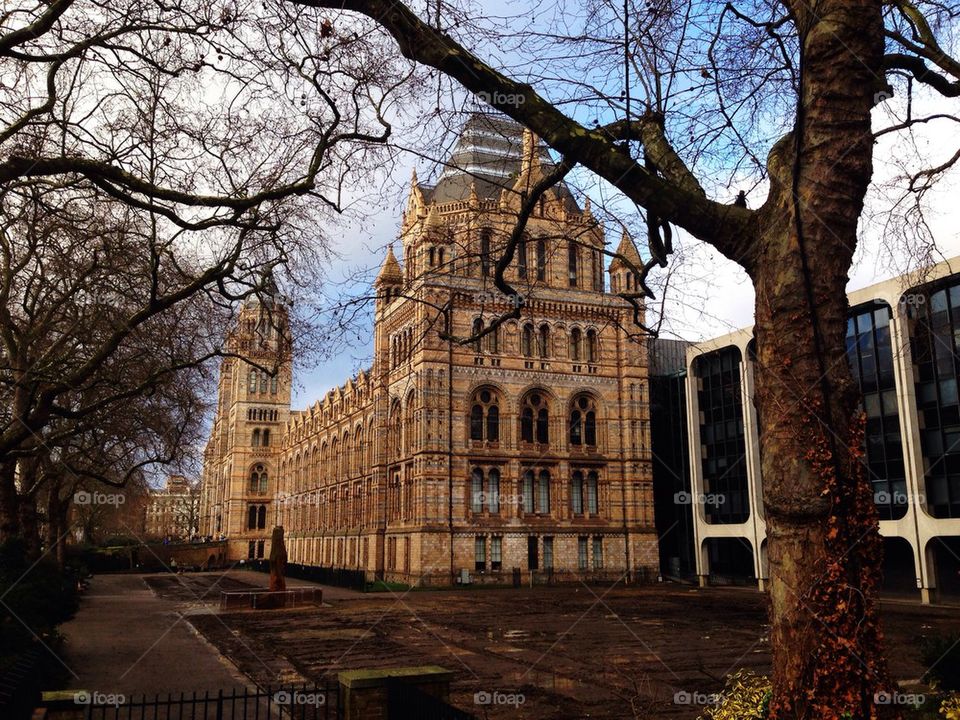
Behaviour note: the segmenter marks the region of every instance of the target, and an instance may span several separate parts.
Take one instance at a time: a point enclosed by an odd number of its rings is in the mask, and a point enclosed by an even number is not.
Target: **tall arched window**
[[[597,362],[598,357],[597,333],[594,329],[590,329],[587,331],[586,354],[586,361],[592,363]]]
[[[528,323],[523,326],[521,338],[521,352],[524,357],[532,357],[533,353],[534,333],[534,329],[533,325]]]
[[[591,514],[598,514],[598,474],[594,471],[590,471],[587,476],[587,496],[586,500],[587,512]]]
[[[483,319],[478,318],[473,321],[472,330],[472,335],[475,337],[479,335],[483,330]],[[481,339],[477,338],[473,343],[475,352],[480,354],[481,350]]]
[[[546,242],[542,239],[538,239],[536,244],[537,280],[542,281],[546,279],[546,269],[547,265],[546,250]]]
[[[570,485],[571,509],[574,514],[582,514],[584,506],[584,479],[583,474],[580,470],[573,472]]]
[[[487,481],[487,508],[489,513],[494,514],[499,513],[500,477],[500,473],[497,468],[493,468],[488,471]]]
[[[578,284],[578,273],[579,249],[575,241],[571,240],[568,243],[568,263],[569,285],[575,288]]]
[[[527,277],[528,267],[527,245],[529,238],[525,235],[521,237],[521,238],[517,246],[518,264],[518,276],[525,279]]]
[[[257,389],[257,385],[258,379],[256,370],[250,370],[248,374],[248,393],[256,393]]]
[[[484,338],[486,351],[490,353],[499,353],[499,326],[488,333]]]
[[[484,499],[483,488],[483,472],[481,468],[473,468],[471,475],[471,511],[477,513],[482,512]]]
[[[251,504],[248,508],[247,529],[251,530],[256,529],[257,523],[257,506]]]
[[[499,400],[496,394],[488,388],[482,388],[474,394],[471,405],[470,418],[470,440],[475,441],[482,441],[495,442],[499,441]]]
[[[538,392],[533,392],[526,396],[523,402],[521,412],[521,440],[524,442],[545,444],[549,442],[549,413],[545,397]]]
[[[548,324],[542,324],[539,329],[538,334],[538,354],[540,358],[545,359],[549,357],[549,350],[550,330]]]
[[[485,277],[490,275],[491,263],[491,231],[487,228],[481,229],[480,248],[480,256],[481,274]]]
[[[252,469],[249,478],[249,490],[253,493],[263,494],[267,492],[268,478],[268,473],[266,467],[261,464],[257,464]]]
[[[534,467],[526,470],[522,473],[522,480],[521,484],[523,512],[529,514],[550,514],[550,472],[544,469],[537,471]]]
[[[570,412],[569,441],[572,446],[586,446],[595,447],[597,442],[596,406],[592,398],[587,395],[579,395],[573,401]]]
[[[261,437],[263,442],[261,443],[264,447],[269,446],[270,442],[270,429],[263,429]]]
[[[265,529],[266,525],[266,505],[260,505],[257,512],[257,529]]]
[[[581,357],[582,334],[580,328],[572,328],[570,336],[570,356],[572,361],[579,361]]]
[[[252,447],[260,447],[260,442],[261,436],[260,429],[254,429],[252,433],[251,444]]]

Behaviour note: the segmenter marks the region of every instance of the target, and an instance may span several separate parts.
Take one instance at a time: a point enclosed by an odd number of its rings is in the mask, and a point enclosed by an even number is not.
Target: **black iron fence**
[[[343,717],[338,684],[332,681],[325,684],[275,687],[199,693],[131,697],[83,691],[78,691],[70,702],[75,710],[82,708],[84,720],[339,720]],[[51,710],[64,710],[68,708],[60,707]]]

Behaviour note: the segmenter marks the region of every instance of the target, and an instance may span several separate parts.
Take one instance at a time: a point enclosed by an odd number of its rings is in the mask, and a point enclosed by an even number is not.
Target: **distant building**
[[[921,276],[901,276],[848,294],[847,358],[862,393],[866,420],[866,464],[880,518],[880,531],[884,541],[884,582],[886,591],[918,596],[923,601],[960,595],[960,355],[960,257],[935,265]],[[693,504],[695,565],[702,583],[758,583],[762,588],[767,578],[766,529],[762,504],[758,419],[754,403],[754,344],[752,330],[745,329],[690,346],[686,354],[686,396],[692,495],[716,500]]]
[[[190,483],[183,475],[172,475],[167,478],[165,487],[161,489],[151,489],[146,506],[145,532],[149,538],[166,538],[180,540],[187,540],[197,535],[199,528],[200,495],[197,486]]]
[[[265,557],[273,524],[285,527],[290,563],[363,571],[369,577],[417,584],[449,584],[470,576],[472,582],[494,582],[649,578],[657,574],[657,543],[654,523],[647,379],[647,346],[638,332],[644,313],[613,293],[638,291],[636,275],[618,258],[610,264],[612,294],[606,289],[603,228],[562,183],[551,188],[537,205],[505,276],[518,295],[505,296],[493,283],[499,251],[514,226],[522,197],[551,169],[548,156],[535,137],[510,121],[478,115],[467,124],[447,167],[434,187],[413,180],[400,230],[402,264],[390,249],[376,281],[373,366],[304,410],[290,411],[290,363],[271,377],[240,356],[224,360],[213,432],[205,453],[202,534],[227,537],[230,559]],[[229,337],[230,346],[253,361],[276,341],[261,331],[266,313],[280,309],[250,302]],[[440,337],[443,329],[462,339],[482,331],[523,298],[523,311],[476,342],[453,345]],[[635,265],[642,263],[632,240],[624,234],[617,249]],[[444,327],[442,308],[449,308],[449,326]]]

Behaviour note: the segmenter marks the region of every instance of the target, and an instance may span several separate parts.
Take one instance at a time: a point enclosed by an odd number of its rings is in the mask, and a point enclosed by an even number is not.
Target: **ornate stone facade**
[[[390,249],[377,280],[373,366],[303,411],[289,411],[289,366],[282,366],[276,393],[250,395],[243,360],[226,360],[213,436],[207,450],[204,501],[207,535],[227,534],[233,557],[259,556],[272,523],[285,526],[290,562],[365,571],[368,577],[419,584],[490,581],[639,577],[656,574],[657,550],[653,514],[646,349],[631,304],[605,291],[602,228],[562,184],[548,191],[529,219],[524,238],[503,276],[517,293],[507,297],[492,282],[525,193],[548,171],[546,154],[533,137],[507,121],[480,116],[468,122],[446,169],[434,187],[422,186],[414,176],[400,234],[403,267]],[[636,277],[616,258],[610,266],[611,286],[630,293]],[[521,313],[475,342],[465,342],[509,311],[522,302]],[[634,243],[624,236],[617,251],[640,263]],[[271,429],[268,447],[256,446],[256,429]],[[250,419],[250,411],[273,413],[269,422]],[[265,507],[267,523],[259,528],[259,507]]]

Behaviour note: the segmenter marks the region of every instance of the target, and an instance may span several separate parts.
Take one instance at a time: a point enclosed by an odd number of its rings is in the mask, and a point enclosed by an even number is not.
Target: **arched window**
[[[499,400],[496,394],[489,389],[483,388],[475,393],[471,404],[470,419],[470,440],[475,441],[484,441],[495,442],[499,441]]]
[[[587,496],[586,500],[587,512],[591,514],[598,514],[598,473],[592,470],[587,477]]]
[[[260,429],[254,429],[252,433],[251,444],[252,447],[260,447],[260,442],[261,436]]]
[[[596,405],[589,395],[579,395],[573,401],[570,413],[569,440],[572,446],[589,446],[593,447],[597,445]]]
[[[518,276],[521,278],[526,278],[528,270],[527,245],[529,239],[525,234],[520,240],[517,247],[518,263]]]
[[[523,442],[546,444],[549,442],[549,414],[545,397],[538,392],[533,392],[525,397],[521,411],[521,438]]]
[[[278,390],[278,380],[277,376],[272,376],[270,379],[270,394],[277,394]]]
[[[483,407],[478,404],[474,404],[471,410],[470,425],[470,436],[471,440],[479,441],[483,441],[484,428]]]
[[[570,485],[571,509],[574,514],[582,514],[584,505],[584,479],[583,474],[580,470],[573,472]]]
[[[478,318],[473,321],[472,330],[472,335],[475,337],[479,335],[483,330],[483,319]],[[476,353],[481,353],[481,339],[477,338],[474,342],[474,348]]]
[[[580,328],[572,328],[570,336],[570,356],[572,361],[579,361],[581,357],[582,334]]]
[[[260,377],[259,388],[259,392],[262,394],[267,392],[268,386],[268,379],[266,373],[259,373]]]
[[[483,472],[481,468],[473,468],[471,475],[471,511],[477,513],[482,512],[484,503],[483,482]]]
[[[247,529],[251,530],[256,529],[257,525],[257,506],[251,504],[248,508]]]
[[[264,447],[269,446],[270,442],[270,429],[263,429],[262,434],[262,444]]]
[[[550,330],[548,324],[542,324],[539,329],[538,336],[538,354],[540,358],[545,359],[549,357],[549,348]]]
[[[533,354],[533,346],[534,328],[532,324],[525,324],[522,329],[521,344],[521,352],[524,357],[531,357]]]
[[[499,327],[495,328],[484,337],[486,349],[487,352],[492,353],[499,353]]]
[[[491,231],[487,228],[481,229],[480,248],[481,274],[485,277],[490,275],[491,263]]]
[[[487,508],[489,513],[494,514],[499,513],[500,477],[499,469],[493,468],[488,471],[487,481]]]
[[[254,370],[250,370],[248,374],[248,393],[256,393],[257,389],[257,372]]]
[[[531,468],[523,471],[521,484],[523,507],[523,512],[529,514],[548,514],[550,510],[550,472],[544,469],[538,470]]]
[[[541,281],[545,280],[546,276],[547,259],[546,258],[546,242],[542,239],[538,239],[536,247],[537,276],[537,280]]]
[[[592,363],[597,361],[598,357],[597,334],[595,330],[591,329],[587,331],[586,354],[586,361]]]
[[[538,495],[537,512],[541,514],[548,514],[550,511],[550,473],[546,470],[541,470],[538,479]]]
[[[568,243],[568,262],[569,284],[572,287],[576,287],[578,283],[578,271],[579,249],[575,241],[571,240]]]
[[[266,505],[260,505],[257,514],[257,529],[265,529],[266,525]]]
[[[428,250],[429,259],[429,263],[428,263],[431,268],[435,265],[435,249],[432,245]]]
[[[268,478],[268,473],[266,467],[261,464],[257,464],[252,468],[249,479],[249,489],[251,493],[265,494],[267,490]]]

